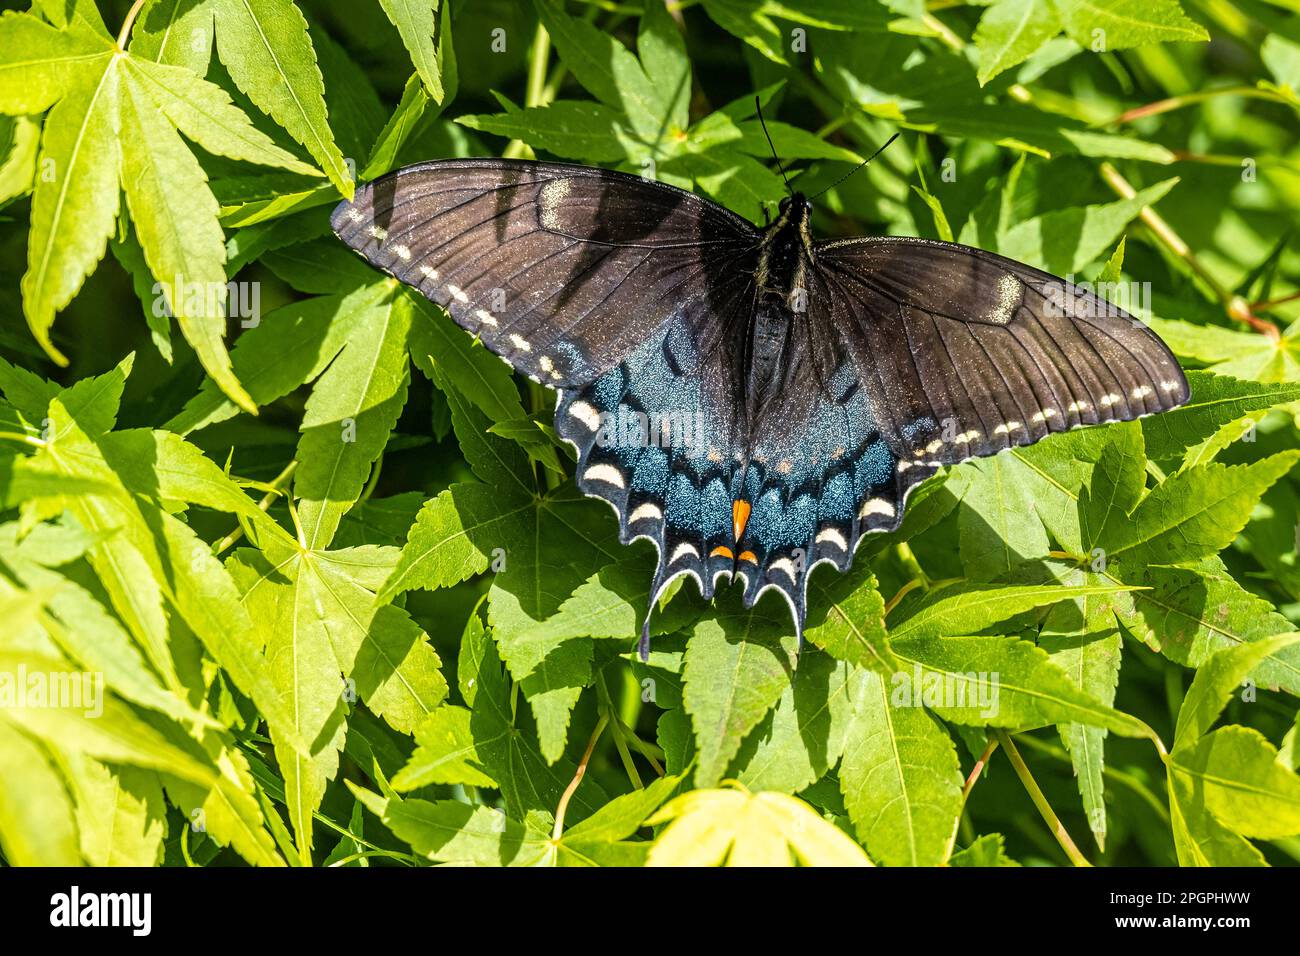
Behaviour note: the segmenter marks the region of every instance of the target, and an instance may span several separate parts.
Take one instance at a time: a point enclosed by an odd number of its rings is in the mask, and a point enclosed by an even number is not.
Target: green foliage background
[[[1300,391],[1300,256],[1291,235],[1300,203],[1300,21],[1292,2],[1007,0],[985,3],[843,0],[472,0],[36,0],[0,18],[0,686],[0,851],[8,864],[673,864],[688,863],[1265,865],[1300,860],[1300,571],[1296,558]],[[415,160],[458,155],[535,155],[624,168],[697,190],[757,221],[785,192],[755,116],[755,92],[797,187],[810,194],[834,182],[897,129],[903,140],[818,202],[821,232],[953,237],[1077,279],[1149,283],[1151,322],[1188,367],[1193,396],[1186,408],[1140,422],[1080,430],[946,471],[913,496],[902,531],[865,542],[850,575],[817,571],[799,669],[785,605],[772,595],[747,614],[729,592],[710,607],[685,586],[657,614],[650,664],[632,653],[654,559],[649,545],[620,548],[608,509],[574,492],[567,450],[552,440],[549,393],[519,380],[428,302],[371,270],[328,233],[328,212],[354,184]],[[105,681],[102,714],[13,694],[16,676],[87,671]],[[999,675],[999,707],[935,698],[899,707],[896,672],[973,690],[971,674]],[[227,279],[257,316],[219,314]]]

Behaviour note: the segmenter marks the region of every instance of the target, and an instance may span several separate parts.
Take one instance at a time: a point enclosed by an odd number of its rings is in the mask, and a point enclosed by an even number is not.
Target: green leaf
[[[67,305],[103,255],[119,209],[119,173],[120,141],[117,135],[121,72],[104,45],[88,39],[80,49],[80,63],[68,70],[77,79],[50,111],[44,123],[39,162],[55,172],[53,179],[38,177],[32,200],[27,271],[22,280],[24,311],[35,338],[56,361],[67,363],[48,337],[55,313]],[[40,100],[26,99],[18,109],[22,112],[43,108]],[[5,17],[0,28],[12,27],[24,17]],[[23,81],[37,86],[39,74]],[[11,101],[1,104],[11,110],[16,104]],[[3,38],[0,49],[11,41]]]
[[[739,613],[732,609],[697,623],[688,643],[683,674],[685,708],[691,717],[697,744],[696,784],[703,787],[715,786],[738,751],[742,740],[773,708],[792,679],[795,657],[794,639],[783,626],[754,612]]]
[[[325,296],[287,305],[266,314],[258,324],[242,333],[231,352],[233,370],[258,404],[267,405],[307,382],[315,380],[337,356],[361,321],[371,319],[391,293],[387,286],[377,282],[344,295]],[[233,417],[241,410],[215,386],[206,380],[181,411],[166,423],[167,428],[183,435]]]
[[[323,549],[331,542],[341,517],[358,499],[374,462],[384,448],[405,402],[408,379],[407,340],[412,321],[411,299],[403,294],[395,294],[377,303],[357,320],[353,336],[317,381],[305,409],[297,455],[301,464],[295,476],[294,491],[301,499],[299,512],[306,548]]]
[[[1082,595],[1054,606],[1046,618],[1039,636],[1039,644],[1076,687],[1108,706],[1113,706],[1120,673],[1122,642],[1115,620],[1112,598],[1107,594]],[[1070,757],[1089,827],[1102,848],[1108,828],[1104,777],[1106,728],[1073,723],[1058,728]],[[1073,585],[1105,584],[1106,579],[1081,569],[1072,569],[1064,579]]]
[[[1214,435],[1222,427],[1241,420],[1250,414],[1290,402],[1300,401],[1300,384],[1269,384],[1237,379],[1227,375],[1193,371],[1187,374],[1192,396],[1186,405],[1142,420],[1142,427],[1149,456],[1154,460],[1176,457]]]
[[[304,16],[290,0],[215,0],[217,53],[239,89],[309,151],[344,198],[352,199],[355,185],[328,123],[323,82]]]
[[[295,718],[297,735],[312,745],[310,755],[277,744],[276,756],[285,780],[286,799],[302,863],[311,864],[311,814],[319,807],[328,781],[334,778],[343,741],[347,679],[351,679],[359,696],[391,725],[406,733],[442,702],[447,692],[436,654],[427,646],[423,632],[398,607],[377,606],[373,591],[397,561],[394,549],[369,547],[329,552],[300,549],[296,544],[276,543],[261,555],[244,548],[232,558],[232,570],[241,586],[241,602],[256,619],[267,622],[269,635],[265,651],[272,677]]]
[[[52,26],[29,14],[6,10],[0,17],[0,103],[0,112],[12,115],[39,114],[50,108],[56,101],[92,77],[100,75],[108,68],[113,46],[94,31],[80,26],[68,30],[66,21]]]
[[[138,81],[129,78],[121,87],[122,175],[128,209],[151,272],[159,278],[171,313],[214,381],[241,407],[253,411],[253,401],[232,373],[224,342],[226,289],[224,236],[217,220],[218,209],[200,165]]]
[[[1169,772],[1168,779],[1170,817],[1177,858],[1180,866],[1268,866],[1266,859],[1249,841],[1219,823],[1207,809],[1203,796],[1198,795],[1193,781],[1185,775]]]
[[[1067,34],[1084,48],[1097,49],[1095,44],[1102,43],[1101,50],[1113,50],[1159,42],[1208,41],[1210,36],[1201,25],[1186,17],[1176,0],[1149,0],[1137,8],[1123,0],[1053,0]]]
[[[888,682],[879,674],[860,670],[853,716],[846,731],[839,780],[846,807],[858,835],[876,859],[890,866],[932,866],[942,864],[951,852],[963,803],[962,778],[955,749],[946,731],[915,701],[912,706],[895,706],[890,689],[898,684],[897,678]]]
[[[279,167],[305,176],[320,177],[322,172],[282,149],[253,125],[248,116],[235,106],[224,90],[181,67],[149,62],[143,59],[127,58],[127,72],[180,132],[212,154],[263,165]]]
[[[436,862],[480,866],[530,866],[542,864],[553,850],[549,846],[549,834],[536,832],[509,818],[501,811],[481,806],[477,807],[451,800],[432,802],[391,796],[383,798],[348,781],[349,790],[389,828],[418,854]]]
[[[877,580],[869,573],[860,572],[828,579],[827,574],[813,580],[811,587],[815,599],[807,621],[806,639],[837,658],[887,675],[897,669],[897,663],[890,650],[884,624],[884,600],[877,589]],[[820,610],[825,607],[825,619],[820,621]]]
[[[1226,648],[1216,652],[1198,668],[1179,710],[1173,750],[1175,752],[1195,746],[1219,717],[1232,695],[1249,675],[1268,657],[1289,646],[1300,643],[1300,634],[1290,633]]]
[[[1243,836],[1270,839],[1300,834],[1300,777],[1279,763],[1276,749],[1256,730],[1232,724],[1212,732],[1168,757],[1170,772],[1186,779],[1192,788],[1196,804],[1202,805],[1224,826]]]
[[[1146,207],[1153,206],[1178,183],[1178,178],[1170,178],[1140,191],[1130,199],[1122,199],[1109,203],[1055,210],[1016,224],[1001,237],[998,251],[1003,255],[1038,266],[1056,275],[1076,274],[1102,255],[1116,242],[1125,226]]]
[[[672,97],[681,95],[676,89],[664,90],[648,77],[637,58],[613,36],[590,23],[569,16],[550,0],[535,0],[536,8],[561,58],[581,84],[605,105],[621,112],[626,117],[632,131],[647,145],[652,146],[661,142],[668,133],[666,112]]]
[[[842,751],[846,735],[851,733],[861,709],[859,698],[866,680],[861,675],[861,669],[823,654],[808,653],[800,659],[797,679],[785,688],[775,707],[754,730],[747,735],[731,767],[730,775],[752,790],[774,790],[793,794],[814,784],[834,766]]]
[[[1261,59],[1272,74],[1277,84],[1275,88],[1295,102],[1300,102],[1300,61],[1300,43],[1276,33],[1272,33],[1265,37],[1260,49]],[[1265,85],[1261,80],[1261,86]]]
[[[1108,584],[1068,585],[1054,584],[1030,585],[970,584],[960,583],[934,589],[927,593],[924,600],[907,604],[908,615],[890,628],[891,639],[896,642],[910,639],[952,636],[985,630],[1029,610],[1079,598],[1109,596],[1125,588]]]
[[[1226,466],[1213,462],[1172,475],[1150,492],[1130,515],[1128,522],[1116,525],[1113,535],[1102,543],[1108,560],[1125,566],[1182,563],[1213,555],[1228,545],[1246,523],[1260,495],[1300,460],[1300,452],[1283,452],[1249,465]]]
[[[1017,863],[1006,855],[1002,834],[993,833],[979,837],[970,846],[952,855],[948,865],[955,867],[976,867],[1017,866]]]
[[[158,730],[138,718],[130,708],[108,695],[99,694],[90,706],[78,705],[76,700],[43,701],[20,699],[0,710],[0,723],[17,728],[53,750],[82,753],[107,762],[161,770],[208,787],[217,782],[217,773],[209,763],[176,747]],[[51,676],[66,673],[66,665],[61,661],[31,653],[18,654],[0,649],[0,675],[4,675],[11,695],[17,674],[41,672]]]
[[[489,590],[489,616],[505,663],[527,697],[537,719],[542,752],[551,762],[563,751],[570,713],[583,686],[591,682],[592,642],[580,639],[565,640],[557,646],[551,637],[556,631],[546,623],[600,566],[618,557],[614,530],[605,516],[568,484],[534,503],[534,507],[506,529],[495,545],[504,563]],[[629,643],[635,631],[622,634]],[[453,420],[460,414],[453,404]]]
[[[647,860],[649,866],[790,866],[796,863],[811,866],[871,866],[866,854],[834,825],[823,819],[804,802],[788,795],[771,792],[754,794],[738,789],[702,789],[689,792],[672,800],[650,819],[651,825],[668,824],[656,841]]]
[[[439,105],[445,100],[439,54],[442,38],[439,34],[446,29],[447,21],[440,18],[441,0],[380,0],[381,7],[398,31],[429,96]]]
[[[613,799],[590,817],[563,832],[557,847],[557,863],[562,866],[623,866],[644,864],[650,844],[627,841],[680,785],[683,778],[669,775],[658,779],[643,788]]]
[[[505,113],[493,115],[466,115],[457,118],[457,122],[472,129],[526,142],[535,148],[561,156],[596,163],[618,161],[628,158],[628,151],[622,139],[616,133],[621,124],[621,113],[597,103],[578,101],[558,101],[545,106],[510,110]]]
[[[1150,589],[1119,595],[1113,605],[1120,620],[1139,639],[1173,661],[1195,669],[1201,666],[1218,650],[1295,631],[1294,626],[1267,602],[1241,587],[1216,559],[1196,568],[1153,567],[1144,569],[1130,566],[1125,569],[1125,580]],[[1300,650],[1289,647],[1268,653],[1253,676],[1260,683],[1300,694]]]
[[[62,626],[47,627],[60,649],[87,670],[102,674],[107,685],[125,699],[181,720],[211,726],[217,724],[212,718],[196,711],[181,697],[163,688],[122,626],[88,591],[64,576],[37,564],[29,558],[30,548],[21,547],[6,535],[6,540],[0,540],[0,554],[19,582],[32,591],[49,590],[48,607]]]
[[[763,206],[778,203],[785,193],[785,188],[780,176],[752,157],[721,149],[715,149],[700,153],[687,153],[660,164],[659,175],[684,175],[693,179],[698,186],[718,202],[752,221],[761,221]]]
[[[420,511],[392,577],[383,585],[382,599],[413,587],[437,588],[452,584],[492,566],[497,573],[489,594],[490,618],[503,658],[537,716],[542,751],[549,762],[558,758],[565,744],[569,715],[583,686],[590,682],[591,642],[577,639],[557,645],[547,621],[584,582],[603,565],[618,558],[613,527],[568,483],[542,496],[537,493],[528,463],[518,446],[488,433],[486,419],[456,390],[446,391],[455,430],[465,456],[479,477],[495,485],[455,484]]]
[[[466,708],[445,704],[432,711],[414,731],[417,748],[408,762],[392,780],[395,790],[405,792],[432,784],[461,784],[496,788],[496,783],[480,769],[481,763],[475,751],[471,730],[471,712]]]
[[[1154,737],[1154,732],[1138,719],[1108,707],[1075,686],[1040,647],[1013,638],[972,636],[968,637],[925,637],[894,641],[894,651],[902,662],[913,666],[902,673],[906,679],[895,680],[890,695],[896,706],[918,701],[946,719],[963,724],[1017,728],[1076,722],[1105,728],[1126,737]]]
[[[1152,318],[1148,323],[1169,345],[1176,354],[1209,364],[1209,371],[1242,379],[1264,382],[1288,382],[1300,378],[1300,328],[1294,324],[1283,333],[1280,341],[1275,342],[1267,336],[1210,325],[1201,325],[1179,320]]]
[[[380,593],[380,600],[389,600],[401,592],[415,588],[435,589],[455,584],[485,570],[491,562],[491,552],[487,542],[502,540],[503,530],[533,507],[530,503],[516,502],[511,510],[503,512],[500,508],[500,498],[488,487],[474,482],[453,486],[425,504],[410,531],[398,563]]]
[[[166,810],[162,788],[156,774],[129,766],[111,767],[77,753],[64,763],[76,801],[78,828],[82,853],[86,861],[92,866],[156,866],[162,861],[166,828]]]
[[[766,121],[766,134],[763,124],[756,120],[737,122],[735,126],[742,136],[733,144],[735,148],[741,149],[760,159],[770,158],[774,144],[776,153],[784,161],[797,158],[824,159],[859,164],[866,158],[856,152],[830,143],[798,127],[776,120]],[[772,145],[768,141],[768,135],[772,136]]]
[[[1130,514],[1137,506],[1145,490],[1145,473],[1142,460],[1122,444],[1117,442],[1105,445],[1079,497],[1079,518],[1081,551],[1091,556],[1097,547],[1111,538],[1126,535]]]
[[[1032,0],[999,0],[984,11],[974,35],[973,40],[979,55],[979,82],[982,87],[1000,73],[1025,61],[1062,30],[1053,4],[1036,3]]]
[[[327,782],[336,775],[344,730],[344,698],[341,668],[331,642],[331,625],[339,619],[326,616],[316,577],[299,566],[300,559],[289,557],[284,568],[268,564],[256,553],[243,548],[232,556],[230,568],[241,589],[240,603],[248,613],[267,623],[268,639],[265,650],[270,677],[279,692],[283,705],[293,716],[292,729],[299,739],[310,743],[306,753],[281,741],[275,727],[271,728],[277,761],[284,780],[285,798],[301,865],[312,865],[312,813],[320,806]]]
[[[10,145],[0,152],[0,206],[11,200],[29,194],[34,186],[37,156],[42,125],[32,117],[18,116],[14,117],[0,117],[0,126],[7,125],[9,129],[8,138]]]
[[[116,236],[109,246],[115,258],[131,276],[132,285],[143,307],[145,320],[149,327],[153,344],[165,361],[172,364],[174,357],[171,335],[171,319],[167,309],[162,307],[166,300],[157,293],[155,281],[133,228],[127,228],[125,235]]]
[[[785,65],[784,38],[780,30],[769,16],[745,0],[704,0],[703,5],[709,17],[725,30],[747,43],[764,56],[776,63]]]
[[[0,720],[0,773],[9,784],[0,790],[0,847],[11,866],[80,866],[82,862],[73,802],[60,775],[51,764],[49,756],[37,742]]]
[[[210,62],[212,43],[212,5],[206,0],[149,0],[141,11],[132,29],[129,50],[136,57],[158,63],[185,67],[200,76],[206,75]]]
[[[516,724],[510,687],[494,643],[475,615],[462,641],[462,655],[458,671],[462,681],[471,681],[474,688],[473,699],[468,702],[472,712],[470,728],[476,751],[488,775],[499,784],[508,814],[520,818],[529,810],[554,810],[562,794],[574,776],[576,766],[564,758],[549,764],[525,737]],[[575,822],[589,815],[606,802],[604,792],[594,781],[586,780],[573,793],[568,809],[569,819]]]
[[[637,45],[638,55],[646,75],[653,79],[661,97],[663,117],[670,133],[685,130],[689,124],[689,107],[692,91],[692,72],[683,35],[665,4],[647,3],[639,23]]]
[[[1027,556],[1045,554],[1050,548],[1048,537],[1036,509],[1053,499],[1035,495],[1034,482],[1024,466],[1012,453],[962,465],[950,481],[962,504],[959,515],[958,542],[962,565],[969,577],[976,580],[999,579],[1019,566]],[[1076,522],[1074,500],[1070,500],[1070,516]]]
[[[495,423],[523,417],[525,412],[509,368],[479,342],[467,335],[441,310],[421,297],[414,297],[416,308],[410,331],[410,350],[413,361],[436,385],[450,385]]]

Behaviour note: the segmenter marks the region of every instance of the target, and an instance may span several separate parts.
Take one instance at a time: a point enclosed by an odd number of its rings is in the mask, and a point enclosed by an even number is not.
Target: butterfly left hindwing
[[[624,174],[576,166],[500,160],[449,160],[408,167],[358,189],[353,202],[340,204],[332,217],[336,233],[374,265],[419,289],[517,370],[558,391],[556,430],[579,450],[576,478],[580,490],[611,502],[618,514],[623,542],[645,536],[660,549],[651,597],[678,575],[692,573],[710,596],[716,576],[733,563],[716,551],[731,541],[737,450],[745,443],[736,400],[759,236],[750,223],[691,193]]]

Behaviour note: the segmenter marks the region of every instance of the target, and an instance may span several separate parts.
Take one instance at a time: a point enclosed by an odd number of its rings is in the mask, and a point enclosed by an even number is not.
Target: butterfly
[[[1056,431],[1160,413],[1188,400],[1188,384],[1173,354],[1151,330],[1088,290],[1008,258],[955,243],[915,238],[813,239],[810,200],[793,191],[763,228],[694,193],[634,175],[576,165],[499,159],[452,159],[409,165],[359,188],[332,213],[335,233],[374,266],[419,290],[518,372],[558,392],[554,426],[577,449],[576,485],[615,507],[623,544],[646,537],[659,549],[649,608],[677,576],[692,575],[710,600],[720,578],[740,578],[745,608],[770,588],[786,598],[801,639],[810,571],[823,562],[847,572],[864,534],[898,529],[909,492],[943,467],[1037,441]],[[639,641],[643,660],[649,647],[649,611]]]

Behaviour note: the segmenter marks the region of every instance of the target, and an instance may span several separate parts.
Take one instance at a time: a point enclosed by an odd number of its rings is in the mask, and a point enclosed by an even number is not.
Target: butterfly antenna
[[[861,162],[858,166],[851,170],[834,183],[820,191],[809,199],[814,199],[835,188],[867,165],[873,160],[898,138],[900,134],[896,132],[881,146],[869,157]]]
[[[760,97],[756,96],[755,103],[758,117],[764,133],[788,192],[793,196],[793,192],[780,159],[778,155],[762,114],[761,103]]]

